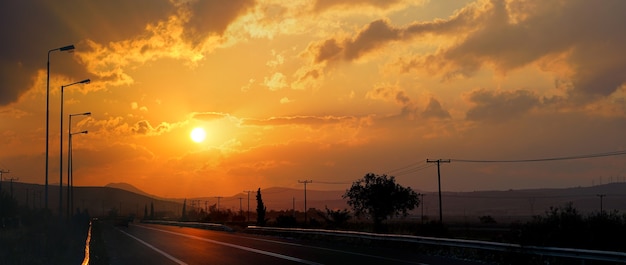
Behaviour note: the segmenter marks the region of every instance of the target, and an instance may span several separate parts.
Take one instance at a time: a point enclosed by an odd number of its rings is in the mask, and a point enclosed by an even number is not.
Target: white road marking
[[[250,240],[254,240],[272,243],[278,244],[289,245],[308,248],[341,253],[359,256],[370,257],[378,259],[404,263],[410,263],[420,265],[431,265],[426,263],[425,263],[402,260],[390,258],[374,255],[348,251],[341,250],[337,249],[333,249],[321,247],[306,245],[295,243],[285,242],[267,239],[258,238],[250,237],[241,237]],[[237,236],[231,235],[234,237],[240,237],[242,236]]]
[[[117,230],[125,234],[143,244],[161,254],[171,260],[180,265],[186,265],[188,264],[184,262],[161,250],[146,242],[126,232],[119,229]]]
[[[89,228],[87,237],[86,241],[85,252],[85,257],[82,263],[82,265],[89,265],[90,251],[90,246],[92,227],[92,223],[90,220],[89,224]]]
[[[260,254],[266,255],[287,260],[311,265],[322,265],[319,263],[285,255],[267,251],[256,249],[238,245],[222,242],[200,237],[164,230],[159,229],[145,226],[135,226],[171,234],[189,238],[207,242],[221,245],[239,249]]]

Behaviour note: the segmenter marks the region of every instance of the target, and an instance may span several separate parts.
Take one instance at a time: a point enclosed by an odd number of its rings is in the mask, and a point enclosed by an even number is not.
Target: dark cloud
[[[31,82],[29,75],[30,74],[21,63],[17,62],[0,61],[0,106],[9,104],[17,99],[19,95],[25,92]]]
[[[358,33],[354,38],[341,41],[334,39],[329,39],[318,45],[311,45],[308,50],[314,54],[315,62],[320,62],[338,60],[342,60],[351,61],[357,59],[366,54],[378,48],[388,42],[398,39],[400,36],[400,31],[390,26],[388,20],[377,20],[369,24]]]
[[[205,38],[211,35],[221,35],[227,28],[229,24],[253,7],[257,2],[254,0],[232,0],[228,1],[214,0],[202,0],[198,1],[192,1],[188,3],[188,7],[191,12],[191,18],[185,26],[185,35],[187,39],[194,43],[199,43]]]
[[[439,101],[434,98],[431,98],[427,106],[423,112],[422,111],[422,116],[426,118],[431,118],[446,119],[451,118],[451,116],[447,110],[443,109]]]
[[[132,132],[137,134],[144,135],[158,135],[169,131],[171,126],[169,124],[164,122],[160,124],[156,127],[154,127],[146,120],[142,120],[138,122],[131,128]]]
[[[88,39],[106,43],[112,41],[125,39],[137,35],[144,31],[147,24],[155,22],[159,19],[166,18],[168,13],[173,11],[172,6],[168,0],[148,0],[126,1],[120,0],[104,1],[88,0],[84,1],[74,0],[61,0],[57,1],[41,0],[25,0],[21,1],[0,1],[0,34],[3,38],[0,51],[0,106],[13,102],[33,84],[32,79],[37,70],[46,68],[46,54],[48,50],[75,43],[77,50],[81,49],[81,41]],[[54,53],[51,57],[51,74],[79,75],[87,75],[86,71],[79,65],[68,58],[58,58]]]
[[[405,117],[413,118],[417,112],[417,108],[411,99],[406,93],[405,91],[394,86],[379,86],[372,90],[367,93],[366,97],[373,99],[383,99],[381,100],[396,102],[401,108],[400,116]]]
[[[385,9],[398,3],[402,0],[316,0],[314,6],[314,10],[318,12],[324,11],[333,8],[339,7],[354,8],[360,6],[370,6],[378,8]]]
[[[626,19],[622,11],[626,9],[626,1],[616,0],[605,0],[601,4],[592,1],[578,0],[545,3],[544,1],[511,1],[493,0],[489,1],[479,1],[460,10],[448,19],[413,23],[403,27],[396,27],[383,20],[375,20],[354,35],[355,37],[342,40],[332,38],[310,47],[309,51],[315,55],[315,63],[338,60],[352,61],[382,48],[392,41],[411,41],[428,34],[448,36],[457,39],[456,45],[443,47],[433,54],[421,55],[403,64],[404,69],[428,69],[444,77],[471,76],[484,65],[494,66],[496,70],[503,73],[538,61],[549,56],[563,56],[571,69],[571,79],[570,98],[578,102],[585,102],[610,95],[626,82],[626,50],[622,48],[626,42],[626,34],[622,34]],[[558,72],[564,69],[543,69]]]
[[[438,59],[454,63],[452,71],[471,73],[477,70],[477,66],[486,62],[494,64],[497,70],[504,72],[521,67],[550,55],[569,53],[567,60],[574,71],[572,78],[572,87],[569,92],[572,99],[579,102],[591,101],[597,97],[608,96],[619,88],[626,80],[626,52],[622,47],[626,40],[626,36],[621,33],[626,22],[626,18],[620,10],[626,10],[626,1],[604,1],[600,4],[587,1],[576,0],[550,4],[535,3],[533,10],[523,9],[518,5],[506,5],[500,1],[491,1],[491,8],[483,13],[485,23],[481,29],[471,34],[456,46],[441,53]],[[510,21],[517,16],[523,17],[518,21]]]
[[[491,91],[483,89],[479,90],[475,90],[468,95],[468,100],[476,105],[466,112],[466,119],[474,121],[502,122],[520,117],[541,104],[539,98],[533,93],[527,90],[505,91]]]

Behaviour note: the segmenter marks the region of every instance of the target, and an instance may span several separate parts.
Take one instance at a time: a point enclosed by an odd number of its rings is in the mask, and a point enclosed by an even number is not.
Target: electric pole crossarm
[[[298,180],[298,183],[300,183],[304,184],[304,213],[305,225],[307,222],[307,204],[306,187],[308,183],[312,183],[314,181],[310,180],[306,180],[302,181]]]

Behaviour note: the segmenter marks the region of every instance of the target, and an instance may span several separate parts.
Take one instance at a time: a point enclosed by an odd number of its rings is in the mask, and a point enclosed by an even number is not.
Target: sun
[[[199,127],[193,129],[190,134],[190,138],[193,139],[191,140],[197,143],[200,143],[204,141],[206,137],[206,133],[204,129]]]

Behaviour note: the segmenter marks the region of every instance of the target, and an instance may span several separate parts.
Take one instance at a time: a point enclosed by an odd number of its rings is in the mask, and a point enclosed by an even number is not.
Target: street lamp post
[[[69,113],[68,144],[68,151],[67,180],[68,185],[67,198],[67,218],[70,218],[73,212],[73,190],[72,165],[72,136],[76,134],[85,134],[89,133],[85,130],[80,132],[72,133],[71,129],[72,123],[72,116],[87,116],[91,115],[91,112],[84,112],[86,113],[70,114]]]
[[[49,88],[50,64],[50,56],[51,52],[56,51],[71,51],[75,49],[74,45],[70,45],[58,48],[49,50],[47,56],[47,76],[46,99],[46,136],[45,143],[46,141],[45,156],[45,209],[48,210],[48,182],[49,160],[49,102],[50,92]]]
[[[67,87],[78,84],[86,84],[90,82],[90,79],[86,79],[81,81],[76,82],[66,85],[62,85],[61,88],[61,99],[60,112],[61,116],[60,123],[60,166],[59,173],[60,181],[59,188],[60,186],[59,195],[59,216],[63,217],[62,216],[62,190],[63,184],[62,186],[63,164],[63,159],[62,155],[63,151],[63,107],[64,99],[63,101],[64,93],[64,89]]]

